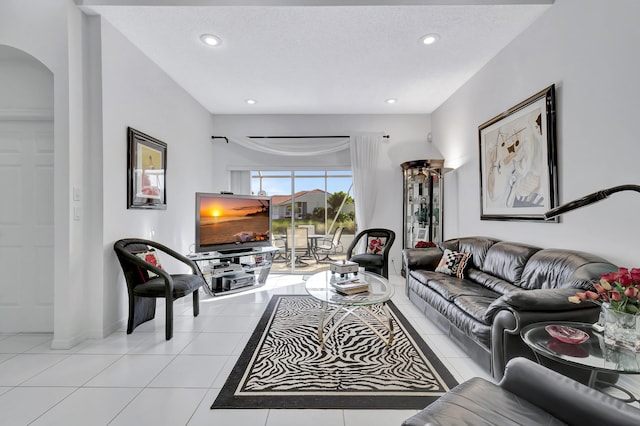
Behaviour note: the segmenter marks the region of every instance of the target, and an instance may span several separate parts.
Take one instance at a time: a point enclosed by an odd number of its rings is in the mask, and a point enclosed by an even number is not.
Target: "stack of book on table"
[[[341,294],[347,295],[351,295],[370,291],[369,290],[369,284],[363,279],[355,278],[352,277],[348,278],[338,278],[334,280],[332,278],[331,284],[336,291]]]

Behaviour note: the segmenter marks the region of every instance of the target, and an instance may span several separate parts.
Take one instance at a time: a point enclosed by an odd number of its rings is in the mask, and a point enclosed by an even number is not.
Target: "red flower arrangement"
[[[614,272],[602,275],[599,283],[594,284],[595,291],[578,292],[573,296],[569,297],[568,300],[573,303],[579,303],[585,300],[601,305],[605,303],[609,304],[610,308],[616,311],[636,315],[640,315],[640,268],[633,268],[630,270],[626,268],[619,268],[618,272]]]
[[[436,247],[436,244],[430,241],[429,242],[425,241],[419,241],[415,244],[415,248],[425,248]]]

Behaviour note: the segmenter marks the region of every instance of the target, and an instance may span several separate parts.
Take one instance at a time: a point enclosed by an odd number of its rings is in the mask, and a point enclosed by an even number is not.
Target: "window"
[[[251,172],[251,193],[272,196],[272,233],[276,236],[286,236],[287,228],[292,229],[301,225],[309,228],[309,235],[315,236],[311,241],[320,240],[322,235],[330,239],[337,227],[344,227],[343,232],[345,240],[352,239],[355,229],[355,208],[354,201],[351,195],[352,187],[352,174],[350,170],[340,171],[302,171],[298,170],[284,171],[273,171],[263,170]],[[309,256],[312,264],[318,263],[318,256],[315,256],[311,246]],[[298,269],[303,267],[302,263],[290,262],[292,270]],[[304,265],[307,271],[309,265]],[[289,246],[285,250],[292,250]]]

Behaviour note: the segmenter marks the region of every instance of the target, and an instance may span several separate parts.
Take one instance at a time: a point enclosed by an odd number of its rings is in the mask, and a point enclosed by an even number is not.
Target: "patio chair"
[[[331,239],[321,239],[317,242],[316,251],[316,258],[318,258],[318,262],[329,261],[336,261],[329,256],[343,251],[343,247],[340,241],[343,232],[345,227],[341,226],[335,230],[333,235]],[[320,258],[323,254],[325,257]]]
[[[293,257],[293,263],[297,266],[303,267],[309,265],[301,259],[310,255],[308,235],[308,228],[304,227],[297,227],[292,230],[287,227],[286,234],[287,264],[289,266],[292,262],[292,255]],[[292,247],[293,249],[293,253],[291,253]]]

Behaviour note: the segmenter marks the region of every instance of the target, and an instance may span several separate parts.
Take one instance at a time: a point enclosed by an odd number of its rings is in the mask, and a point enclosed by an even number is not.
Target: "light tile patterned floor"
[[[200,316],[193,319],[189,297],[175,303],[174,338],[167,343],[164,338],[164,315],[161,307],[154,320],[141,325],[130,336],[121,330],[101,340],[87,341],[68,351],[50,350],[51,335],[43,334],[0,335],[0,423],[8,425],[139,425],[143,424],[176,425],[300,426],[382,426],[397,425],[416,411],[405,410],[213,410],[209,408],[242,350],[269,300],[273,294],[305,294],[300,276],[270,275],[267,285],[251,291],[221,298],[202,298],[200,306]],[[404,295],[404,279],[398,275],[390,278],[396,290],[393,301],[436,352],[459,382],[474,376],[490,377],[415,308]],[[640,394],[640,382],[626,377],[624,384],[632,387]]]

